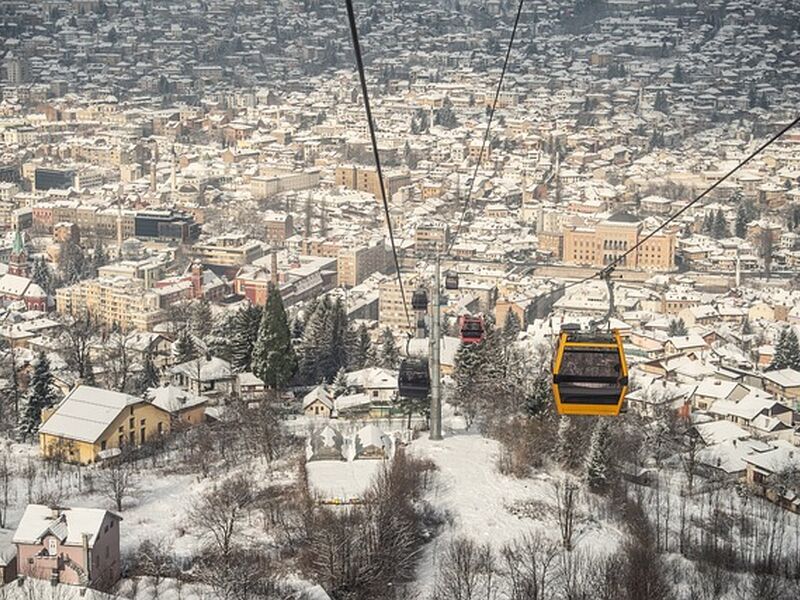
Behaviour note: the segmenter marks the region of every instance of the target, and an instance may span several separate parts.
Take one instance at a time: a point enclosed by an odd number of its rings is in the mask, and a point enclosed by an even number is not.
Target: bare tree
[[[112,458],[99,475],[98,481],[100,488],[106,496],[114,502],[117,511],[122,511],[125,498],[129,496],[132,486],[132,474],[130,465],[120,457]]]
[[[210,490],[200,496],[189,514],[189,519],[192,524],[203,536],[212,540],[216,552],[223,558],[227,558],[232,551],[234,539],[237,533],[241,521],[253,502],[253,492],[251,480],[242,474],[223,481]]]
[[[559,550],[559,545],[546,539],[539,533],[529,535],[503,547],[500,552],[502,572],[507,583],[507,600],[544,600],[549,597],[549,589],[553,576],[552,569]]]
[[[13,474],[13,470],[8,460],[7,452],[3,451],[0,455],[0,528],[6,528],[7,514],[13,488],[11,479]]]
[[[68,320],[64,328],[64,340],[66,348],[66,359],[68,364],[77,374],[80,379],[86,379],[89,375],[88,371],[91,367],[90,354],[90,345],[92,339],[98,331],[97,322],[87,313],[83,313]]]
[[[563,548],[568,552],[573,550],[576,540],[576,528],[577,506],[579,487],[578,483],[570,477],[566,477],[561,480],[553,484],[555,501],[556,501],[556,515],[560,533]]]
[[[477,600],[487,598],[491,598],[494,587],[494,577],[496,569],[495,560],[491,548],[488,544],[478,544],[469,538],[459,538],[450,542],[444,551],[440,564],[436,582],[434,596],[435,600]]]
[[[131,379],[131,370],[133,359],[129,346],[129,338],[125,334],[119,333],[111,337],[108,343],[108,352],[106,353],[104,363],[107,369],[109,378],[107,384],[117,391],[124,392],[128,390]]]

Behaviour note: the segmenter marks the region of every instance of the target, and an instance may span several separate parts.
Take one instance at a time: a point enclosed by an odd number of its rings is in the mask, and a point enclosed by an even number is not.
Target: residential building
[[[286,240],[294,234],[293,218],[290,214],[279,212],[269,211],[264,216],[266,231],[265,235],[267,244],[271,246],[283,246]]]
[[[214,267],[235,271],[242,266],[250,263],[265,255],[264,244],[255,240],[248,239],[246,235],[241,233],[219,235],[201,243],[194,244],[191,249],[191,255],[205,266]]]
[[[28,504],[14,534],[13,541],[16,546],[19,573],[29,577],[47,580],[54,584],[63,583],[88,587],[110,588],[119,579],[121,571],[120,540],[120,516],[104,509],[51,507],[39,504]]]
[[[445,223],[437,222],[433,222],[428,224],[417,226],[415,233],[415,252],[417,256],[433,256],[445,252],[449,241],[449,226]]]
[[[383,238],[371,243],[354,245],[340,248],[337,254],[337,263],[338,285],[348,287],[353,287],[359,284],[376,272],[385,272],[389,257]]]
[[[54,457],[68,462],[87,464],[95,462],[104,451],[129,447],[137,447],[156,437],[170,433],[170,416],[169,412],[142,399],[130,395],[85,385],[78,385],[54,408],[43,413],[43,421],[39,431],[40,449],[43,457]]]

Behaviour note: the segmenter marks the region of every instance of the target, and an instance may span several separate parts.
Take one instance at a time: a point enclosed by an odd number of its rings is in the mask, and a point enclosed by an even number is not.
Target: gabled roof
[[[800,372],[790,368],[783,369],[766,372],[763,376],[765,379],[783,388],[800,387]]]
[[[55,410],[41,426],[39,432],[69,439],[93,443],[97,441],[104,432],[125,408],[144,401],[140,398],[122,393],[85,385],[80,385],[70,392],[59,404]]]
[[[13,542],[17,544],[38,544],[46,535],[54,535],[62,544],[80,546],[83,542],[82,537],[84,533],[90,535],[88,546],[92,547],[107,515],[121,522],[122,518],[114,513],[103,509],[83,508],[53,508],[43,505],[29,503],[22,517],[13,538]]]
[[[146,394],[153,405],[172,413],[179,412],[186,409],[202,405],[207,403],[208,399],[203,396],[196,395],[181,388],[171,385],[163,386],[149,389]]]
[[[196,359],[176,365],[171,370],[171,374],[182,374],[192,381],[208,382],[213,381],[230,379],[234,377],[233,371],[229,362],[221,358],[213,357],[208,358],[201,356]]]
[[[397,388],[397,372],[392,370],[376,367],[369,367],[367,368],[352,372],[347,374],[347,379],[348,385],[368,389],[393,389]]]
[[[303,399],[303,411],[315,402],[319,401],[330,410],[333,410],[333,402],[324,384],[318,385],[305,395]]]

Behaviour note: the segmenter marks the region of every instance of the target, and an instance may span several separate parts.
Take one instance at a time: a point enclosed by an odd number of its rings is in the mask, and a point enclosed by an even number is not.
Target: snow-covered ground
[[[336,499],[346,501],[363,497],[364,493],[368,488],[374,476],[385,465],[383,460],[355,460],[353,461],[312,461],[306,465],[311,492],[319,496],[321,500],[332,500]]]
[[[438,468],[435,488],[428,499],[438,508],[447,511],[452,518],[452,527],[448,527],[427,548],[420,567],[419,583],[423,594],[430,592],[441,545],[458,536],[468,537],[480,543],[487,543],[496,549],[529,533],[538,532],[553,540],[560,540],[555,508],[556,502],[555,487],[565,475],[561,472],[541,473],[529,478],[518,479],[501,474],[495,465],[500,454],[500,443],[477,434],[452,431],[442,441],[434,442],[424,436],[411,444],[410,451],[412,455],[433,460]],[[611,552],[624,536],[617,524],[595,518],[591,513],[591,503],[584,497],[580,501],[575,537],[578,547],[598,552]],[[529,506],[527,511],[514,510],[524,505]]]

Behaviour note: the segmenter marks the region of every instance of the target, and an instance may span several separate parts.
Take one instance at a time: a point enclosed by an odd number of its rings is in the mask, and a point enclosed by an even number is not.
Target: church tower
[[[25,249],[20,231],[16,230],[13,244],[8,266],[8,273],[14,275],[25,277],[29,277],[28,258]]]

